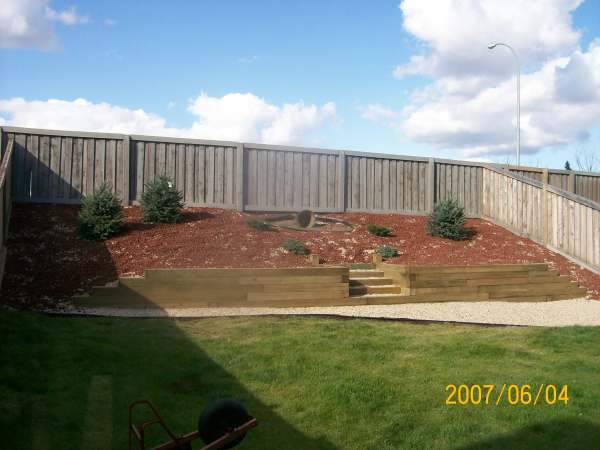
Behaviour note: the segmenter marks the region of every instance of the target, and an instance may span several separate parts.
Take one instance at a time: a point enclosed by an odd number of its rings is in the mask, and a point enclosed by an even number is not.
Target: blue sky
[[[233,140],[269,140],[311,146],[458,158],[478,158],[503,162],[514,153],[514,89],[509,54],[485,49],[490,37],[512,43],[523,56],[524,72],[531,74],[529,82],[523,77],[524,116],[522,129],[525,151],[522,163],[560,168],[579,142],[600,143],[600,99],[595,98],[600,82],[600,1],[552,0],[546,14],[524,8],[518,1],[504,8],[515,12],[503,19],[493,15],[498,2],[490,0],[488,11],[480,11],[473,1],[468,14],[456,15],[453,2],[406,1],[401,9],[398,1],[196,1],[29,1],[0,17],[3,28],[22,17],[29,25],[10,35],[0,31],[0,116],[4,123],[28,126],[103,129],[108,131],[169,133],[223,139],[231,127]],[[461,39],[462,30],[479,23],[492,33],[475,42],[470,34]],[[513,29],[494,34],[494,28],[507,29],[501,21],[524,15]],[[538,19],[559,32],[551,36],[535,30]],[[80,108],[70,104],[79,97],[89,102]],[[427,63],[410,63],[415,54],[423,56]],[[585,80],[590,91],[572,91]],[[132,118],[139,109],[152,118]],[[529,97],[545,82],[549,89]],[[252,110],[264,119],[256,121],[248,117]],[[47,105],[49,98],[62,100],[61,105]],[[244,97],[224,97],[236,93],[253,95]],[[441,32],[435,16],[442,16]],[[237,118],[240,109],[250,112]],[[556,73],[551,80],[545,73]],[[49,120],[60,116],[62,122]]]

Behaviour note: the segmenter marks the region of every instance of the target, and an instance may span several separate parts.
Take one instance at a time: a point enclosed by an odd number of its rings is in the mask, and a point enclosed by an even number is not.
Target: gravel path
[[[454,322],[538,326],[569,326],[573,325],[590,326],[600,326],[600,301],[583,299],[548,302],[525,303],[505,302],[459,302],[389,305],[288,308],[214,308],[158,309],[133,309],[95,308],[61,311],[62,314],[132,317],[167,317],[180,318],[203,317],[274,315],[333,315],[355,317],[401,319]]]

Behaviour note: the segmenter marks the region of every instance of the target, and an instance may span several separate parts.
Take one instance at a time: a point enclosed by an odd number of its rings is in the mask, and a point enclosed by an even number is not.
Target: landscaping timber
[[[205,307],[288,307],[365,305],[460,301],[546,301],[584,297],[586,290],[548,268],[547,264],[529,264],[466,266],[410,266],[383,263],[379,265],[330,266],[287,268],[230,269],[220,268],[196,269],[147,269],[144,277],[121,277],[117,285],[94,288],[91,295],[74,297],[74,305],[90,307],[168,308]]]

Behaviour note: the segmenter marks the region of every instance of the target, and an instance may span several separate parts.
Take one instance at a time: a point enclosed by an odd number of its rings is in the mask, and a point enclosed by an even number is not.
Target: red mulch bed
[[[299,231],[283,229],[272,231],[259,231],[249,228],[245,223],[248,214],[227,210],[208,208],[187,208],[178,224],[149,225],[141,223],[139,207],[125,208],[126,223],[123,234],[103,243],[83,241],[76,237],[77,206],[17,204],[13,208],[8,246],[8,257],[2,289],[2,302],[17,307],[50,307],[58,301],[101,284],[116,280],[121,275],[142,275],[145,268],[192,267],[288,267],[309,265],[306,258],[284,253],[279,246],[285,239],[300,239],[312,253],[320,254],[323,263],[369,262],[374,248],[384,243],[397,248],[402,254],[388,261],[393,263],[462,265],[545,262],[588,289],[592,298],[600,299],[600,276],[586,270],[533,242],[483,220],[473,219],[466,222],[473,234],[470,240],[456,242],[426,235],[426,217],[387,214],[331,214],[355,225],[353,232],[327,231]],[[382,238],[370,235],[365,227],[369,222],[384,225],[393,230],[393,236]]]

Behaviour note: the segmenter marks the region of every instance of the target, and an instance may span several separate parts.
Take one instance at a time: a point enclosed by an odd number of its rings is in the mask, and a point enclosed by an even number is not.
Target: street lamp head
[[[488,47],[488,49],[492,50],[493,49],[499,44],[489,44]]]

